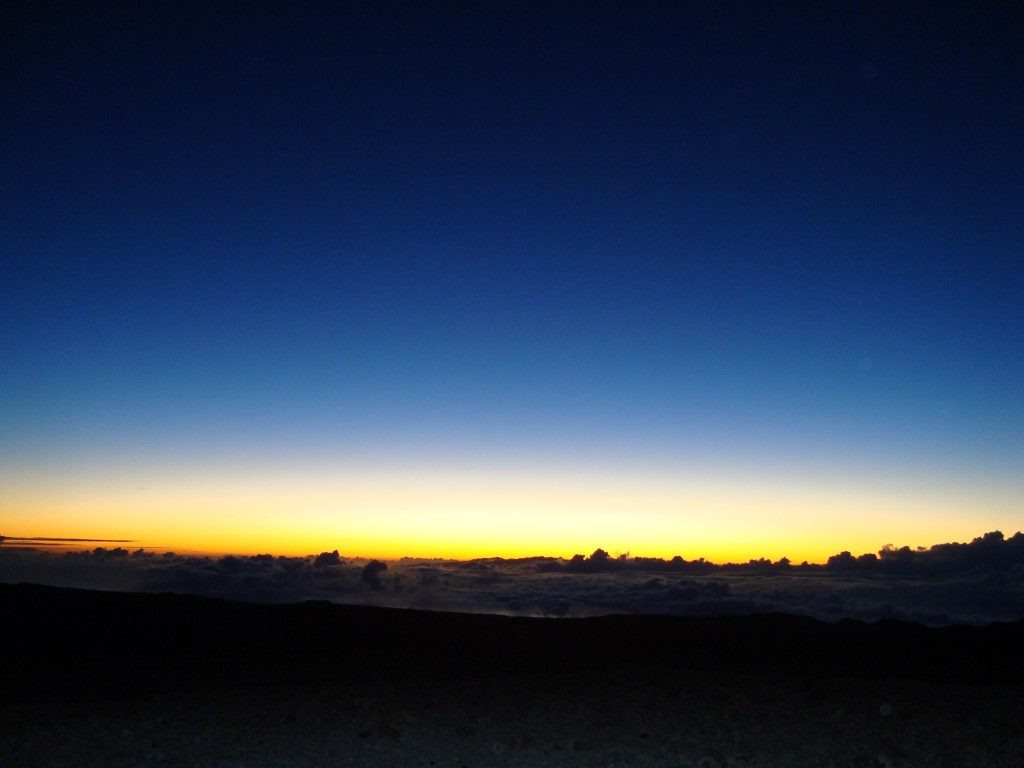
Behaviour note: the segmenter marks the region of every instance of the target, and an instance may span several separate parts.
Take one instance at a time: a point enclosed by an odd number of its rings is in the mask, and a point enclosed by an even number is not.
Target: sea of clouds
[[[694,615],[746,614],[776,612],[811,616],[830,621],[848,618],[870,621],[891,618],[921,622],[929,625],[976,624],[1024,619],[1024,533],[1007,538],[994,531],[967,543],[942,544],[927,548],[885,548],[877,554],[855,556],[843,551],[821,566],[757,560],[742,564],[717,565],[701,560],[613,557],[602,550],[568,559],[548,558],[453,560],[404,559],[386,562],[347,557],[335,551],[300,557],[270,555],[210,557],[117,547],[59,551],[27,546],[9,541],[0,546],[0,581],[108,590],[182,593],[258,602],[317,600],[446,611],[462,611],[544,616],[584,616],[616,613]]]

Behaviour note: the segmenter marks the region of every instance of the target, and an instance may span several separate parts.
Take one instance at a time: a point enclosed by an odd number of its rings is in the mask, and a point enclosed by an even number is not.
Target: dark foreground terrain
[[[127,594],[1,584],[0,766],[344,766],[705,766],[1024,766],[1024,623],[934,629],[898,622],[828,624],[795,616],[703,617],[616,616],[584,619],[546,619],[439,613],[313,603],[267,606],[172,595]]]

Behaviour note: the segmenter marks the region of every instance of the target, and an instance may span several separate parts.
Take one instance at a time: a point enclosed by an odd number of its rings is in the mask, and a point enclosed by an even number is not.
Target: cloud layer
[[[967,543],[939,544],[929,548],[887,547],[875,554],[857,556],[841,551],[823,566],[754,560],[744,564],[717,565],[701,560],[613,557],[603,550],[565,560],[552,558],[492,559],[466,561],[405,559],[386,563],[345,557],[336,550],[300,558],[269,555],[208,557],[102,547],[87,551],[55,552],[6,544],[0,548],[0,582],[27,582],[98,589],[186,593],[261,602],[290,602],[313,599],[454,611],[492,612],[524,615],[573,616],[618,613],[651,613],[694,615],[784,612],[830,620],[899,618],[937,625],[1024,619],[1024,533],[1007,538],[994,531]]]

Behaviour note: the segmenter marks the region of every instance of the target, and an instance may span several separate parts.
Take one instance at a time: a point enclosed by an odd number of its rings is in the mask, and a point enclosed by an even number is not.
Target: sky
[[[1020,9],[1005,4],[657,3],[354,3],[7,5],[0,37],[0,534],[125,539],[156,547],[215,552],[305,554],[334,549],[359,557],[569,555],[598,548],[654,556],[823,559],[838,550],[877,551],[884,543],[924,545],[1019,529],[1024,507],[1024,154]]]

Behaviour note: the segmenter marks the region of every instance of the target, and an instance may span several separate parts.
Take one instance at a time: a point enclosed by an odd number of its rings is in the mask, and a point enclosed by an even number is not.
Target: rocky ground
[[[801,766],[843,768],[1024,766],[1024,623],[937,629],[901,622],[825,622],[789,615],[730,617],[611,616],[583,619],[534,619],[309,603],[269,606],[169,595],[115,593],[0,583],[0,768],[184,766],[188,768],[266,768],[357,766],[480,768],[511,766],[673,766],[699,768]]]
[[[261,686],[231,690],[195,690],[100,702],[6,704],[0,712],[0,767],[188,765],[205,768],[288,768],[302,766],[443,766],[473,768],[488,766],[821,766],[883,767],[896,766],[1023,766],[1024,758],[1024,691],[1018,686],[978,686],[899,680],[817,680],[728,674],[647,670],[604,675],[583,672],[447,681],[413,679],[310,686]]]

